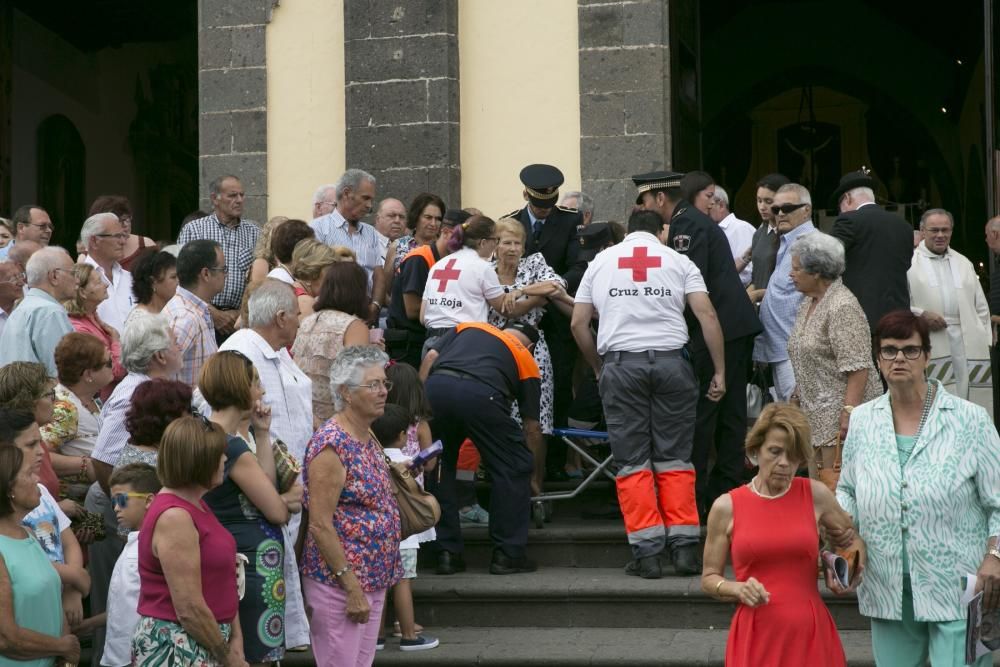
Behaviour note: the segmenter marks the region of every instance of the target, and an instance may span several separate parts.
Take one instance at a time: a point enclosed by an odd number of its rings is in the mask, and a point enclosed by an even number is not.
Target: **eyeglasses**
[[[350,387],[357,388],[367,388],[371,394],[375,394],[379,393],[379,391],[383,389],[387,392],[391,391],[393,386],[393,382],[386,380],[387,381],[376,380],[366,384],[347,385]]]
[[[906,346],[902,348],[898,348],[894,346],[886,346],[880,347],[879,352],[881,359],[888,361],[892,361],[896,359],[899,352],[902,352],[904,357],[909,360],[917,359],[923,351],[923,347],[912,345],[914,346]]]
[[[0,280],[0,284],[6,284],[19,285],[23,284],[26,280],[26,275],[23,273],[18,273],[9,278],[4,280]]]
[[[196,410],[192,410],[192,416],[200,420],[206,432],[210,432],[214,430],[214,426],[207,416],[195,409]]]
[[[221,267],[206,267],[209,271],[216,272],[221,272],[228,275],[229,269],[228,265],[225,265]]]
[[[51,270],[56,273],[61,272],[65,272],[69,274],[75,278],[73,279],[77,279],[74,273],[74,269],[67,269],[63,268],[59,267],[61,268],[55,268]]]
[[[152,494],[133,492],[129,492],[125,493],[117,493],[111,496],[110,498],[113,510],[119,508],[124,509],[127,505],[130,498],[146,498]]]
[[[808,203],[800,203],[796,204],[789,203],[779,206],[772,205],[770,209],[773,215],[777,216],[779,213],[787,215],[803,207],[808,205]]]
[[[103,233],[99,234],[95,234],[94,236],[100,238],[112,238],[121,241],[127,241],[129,234],[123,233],[118,233],[114,234],[108,233]]]

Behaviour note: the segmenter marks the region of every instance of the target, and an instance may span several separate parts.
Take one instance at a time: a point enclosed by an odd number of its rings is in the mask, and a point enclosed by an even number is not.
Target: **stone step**
[[[495,628],[457,627],[427,628],[426,633],[441,640],[439,648],[417,652],[401,652],[397,640],[390,638],[384,650],[376,654],[375,666],[457,666],[523,667],[541,665],[549,667],[604,666],[671,666],[723,667],[728,625],[717,630],[583,627],[563,628],[509,627]],[[871,652],[869,631],[864,630],[840,630],[848,664],[852,667],[870,667],[875,665]]]
[[[464,573],[447,576],[423,574],[412,583],[417,619],[425,626],[486,627],[525,626],[544,628],[602,627],[611,628],[710,629],[728,627],[734,610],[734,604],[717,601],[700,590],[700,577],[673,577],[667,567],[661,580],[646,580],[625,575],[622,567],[604,568],[544,567],[533,573],[502,576],[491,575],[484,569],[474,568]],[[855,597],[836,597],[824,591],[823,597],[838,627],[843,630],[866,630],[868,621],[859,615]]]
[[[558,518],[540,529],[533,528],[529,530],[528,556],[543,567],[613,568],[622,566],[632,557],[622,520],[614,521],[562,520]],[[477,564],[488,567],[492,554],[493,548],[486,526],[464,525],[463,532],[465,547],[465,559],[470,565]],[[433,559],[432,549],[427,549],[427,558]],[[431,561],[421,561],[430,565]]]

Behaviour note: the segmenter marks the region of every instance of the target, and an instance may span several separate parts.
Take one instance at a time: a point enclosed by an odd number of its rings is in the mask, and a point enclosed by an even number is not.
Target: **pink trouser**
[[[302,585],[305,601],[305,610],[309,621],[311,646],[317,665],[327,667],[369,667],[374,661],[382,609],[386,593],[385,589],[365,594],[370,607],[369,621],[363,625],[347,619],[346,610],[347,594],[338,586],[328,586],[308,577],[302,577]]]

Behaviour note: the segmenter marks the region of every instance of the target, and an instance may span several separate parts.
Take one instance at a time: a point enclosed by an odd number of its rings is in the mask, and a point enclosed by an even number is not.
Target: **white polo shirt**
[[[493,299],[503,294],[504,290],[493,267],[470,248],[464,248],[437,262],[430,270],[423,295],[425,324],[426,328],[449,328],[464,322],[486,322],[488,317],[488,299]]]
[[[717,224],[726,236],[732,251],[734,261],[742,256],[752,245],[755,228],[749,223],[740,219],[736,218],[735,214],[731,213]],[[740,273],[740,278],[744,287],[748,286],[752,277],[752,261]]]
[[[576,302],[592,304],[600,316],[597,340],[597,352],[602,355],[610,351],[643,352],[649,350],[672,350],[682,348],[690,340],[684,314],[686,295],[697,292],[708,292],[699,269],[691,260],[662,244],[656,236],[647,232],[632,232],[620,243],[599,253],[587,268],[575,296]]]
[[[97,315],[107,324],[115,328],[120,334],[124,332],[125,321],[136,303],[132,290],[133,280],[130,272],[122,268],[118,261],[112,265],[112,275],[110,279],[92,257],[88,254],[82,262],[92,265],[98,271],[107,287],[109,297],[97,307]]]

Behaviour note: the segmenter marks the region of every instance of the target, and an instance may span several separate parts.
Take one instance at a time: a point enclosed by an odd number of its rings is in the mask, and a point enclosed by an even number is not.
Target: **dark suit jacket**
[[[863,309],[872,331],[881,317],[891,311],[910,307],[907,277],[913,254],[913,231],[911,226],[899,216],[889,212],[874,204],[870,204],[843,214],[835,222],[831,234],[842,241],[845,247],[846,267],[842,281],[855,295]]]
[[[731,341],[747,336],[754,336],[762,331],[761,323],[736,270],[731,248],[724,233],[713,220],[682,199],[676,206],[670,225],[667,245],[692,260],[701,272],[720,323],[725,341]],[[688,308],[687,315],[692,350],[706,347],[698,323]]]
[[[524,226],[526,238],[524,256],[540,252],[553,270],[568,281],[567,292],[574,293],[579,284],[586,266],[580,268],[578,260],[579,244],[576,233],[578,225],[582,225],[582,214],[572,209],[554,207],[543,225],[538,242],[535,242],[529,214],[526,206],[503,217],[517,218]]]

